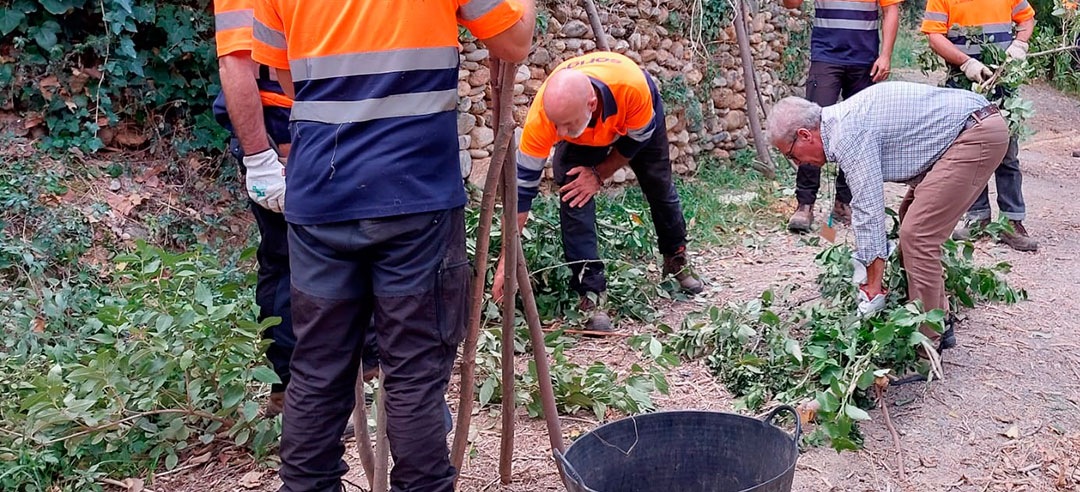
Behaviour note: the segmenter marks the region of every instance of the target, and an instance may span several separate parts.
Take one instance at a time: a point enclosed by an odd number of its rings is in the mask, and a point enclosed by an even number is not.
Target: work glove
[[[286,187],[285,180],[285,168],[280,161],[277,152],[271,148],[256,154],[244,156],[243,163],[246,168],[246,187],[249,197],[260,206],[277,213],[283,213]]]
[[[860,287],[858,290],[858,313],[861,318],[865,318],[882,311],[885,307],[887,295],[887,291],[882,291],[882,293],[875,295],[873,299],[870,299],[867,293]]]
[[[1014,40],[1006,50],[1006,55],[1007,59],[1018,60],[1022,61],[1025,60],[1028,52],[1029,46],[1027,42],[1019,40]]]
[[[978,83],[982,83],[991,77],[993,73],[989,68],[979,61],[973,58],[970,58],[960,66],[960,68],[969,80]]]

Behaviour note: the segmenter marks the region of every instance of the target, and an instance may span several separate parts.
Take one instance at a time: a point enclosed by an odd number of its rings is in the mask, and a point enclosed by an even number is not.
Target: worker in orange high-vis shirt
[[[972,83],[984,83],[992,74],[992,70],[984,64],[983,44],[1005,52],[1007,58],[1023,60],[1027,56],[1028,42],[1033,33],[1035,12],[1026,0],[928,0],[921,29],[928,36],[931,49],[945,60],[950,71],[946,86],[971,89]],[[1038,242],[1029,236],[1022,222],[1027,215],[1022,190],[1022,174],[1018,157],[1018,141],[1014,135],[1004,159],[995,171],[997,190],[997,202],[1001,213],[1007,217],[1014,230],[1000,235],[1000,241],[1019,251],[1037,251]],[[971,239],[990,223],[991,211],[987,186],[968,210],[965,221],[958,225],[953,234],[955,240]]]
[[[663,261],[664,275],[674,275],[683,291],[698,294],[704,286],[692,271],[686,256],[686,225],[672,177],[663,103],[652,78],[630,58],[614,52],[595,52],[569,59],[557,66],[538,91],[526,117],[517,158],[519,225],[524,228],[549,153],[554,149],[552,164],[556,184],[561,187],[560,224],[565,257],[572,272],[570,286],[580,295],[579,308],[589,317],[588,328],[600,331],[611,330],[611,324],[604,305],[606,282],[603,263],[599,257],[595,220],[595,195],[616,171],[629,163],[649,204]],[[494,295],[501,298],[502,274],[496,273]]]
[[[293,324],[297,340],[291,363],[292,380],[286,391],[281,447],[281,492],[335,492],[342,489],[341,478],[347,470],[339,437],[354,404],[354,385],[366,331],[376,331],[386,394],[387,428],[394,465],[390,483],[393,491],[451,492],[457,472],[450,463],[446,437],[452,426],[445,396],[457,348],[465,333],[470,268],[466,251],[464,220],[465,191],[457,153],[458,24],[465,25],[497,58],[523,61],[531,45],[536,10],[531,0],[432,0],[419,5],[412,2],[356,0],[305,2],[298,0],[263,0],[256,5],[253,59],[277,69],[279,80],[295,100],[291,116],[292,151],[289,156],[285,216],[288,223],[292,284]]]
[[[281,413],[284,401],[284,390],[290,379],[289,363],[295,343],[292,327],[289,288],[290,279],[286,224],[282,211],[285,189],[284,168],[279,158],[287,154],[289,145],[288,120],[292,100],[286,96],[269,69],[254,62],[251,57],[254,0],[214,0],[217,49],[222,90],[216,99],[213,107],[216,119],[233,134],[228,149],[243,165],[245,187],[250,198],[250,207],[259,230],[260,240],[257,251],[258,275],[256,294],[260,321],[270,317],[281,317],[281,322],[265,330],[264,336],[272,340],[266,352],[267,358],[281,382],[272,385],[270,398],[263,412],[266,417],[273,417]]]

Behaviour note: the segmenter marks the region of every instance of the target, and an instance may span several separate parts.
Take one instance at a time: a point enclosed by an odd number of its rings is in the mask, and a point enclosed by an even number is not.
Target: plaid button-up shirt
[[[986,98],[970,91],[942,88],[907,82],[888,82],[874,85],[838,104],[823,108],[821,130],[826,157],[841,166],[852,193],[852,218],[856,241],[856,259],[867,265],[878,258],[888,258],[884,189],[883,182],[906,182],[926,172],[951,145],[962,130],[969,115],[989,104]]]

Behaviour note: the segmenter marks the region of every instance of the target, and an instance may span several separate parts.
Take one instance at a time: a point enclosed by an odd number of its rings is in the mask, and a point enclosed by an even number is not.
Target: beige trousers
[[[964,130],[918,184],[909,187],[900,207],[900,247],[904,267],[907,271],[909,300],[921,300],[925,310],[942,309],[948,311],[949,305],[946,295],[941,261],[943,245],[958,222],[983,189],[1006,153],[1009,143],[1009,134],[1006,122],[999,114],[993,114]],[[936,344],[940,334],[924,325],[920,330]]]

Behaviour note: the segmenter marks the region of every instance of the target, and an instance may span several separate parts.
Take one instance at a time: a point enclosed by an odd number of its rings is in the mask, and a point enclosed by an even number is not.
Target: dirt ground
[[[1076,186],[1080,176],[1080,160],[1070,154],[1080,148],[1080,105],[1043,84],[1024,89],[1024,96],[1035,102],[1037,113],[1032,122],[1038,133],[1021,145],[1028,229],[1040,242],[1039,253],[1019,253],[986,240],[977,244],[977,262],[984,264],[1006,260],[1012,263],[1011,284],[1029,290],[1030,300],[1013,306],[991,305],[963,312],[967,319],[958,328],[959,346],[945,354],[945,379],[929,386],[915,385],[889,390],[886,397],[895,426],[901,437],[906,480],[899,477],[896,450],[878,411],[871,411],[872,421],[861,426],[866,441],[864,450],[839,454],[827,448],[809,448],[798,459],[794,491],[968,491],[1007,490],[1023,491],[1080,490],[1080,391],[1080,292],[1072,281],[1080,275],[1080,202]],[[756,232],[754,245],[699,252],[696,262],[710,287],[693,301],[663,305],[665,322],[676,327],[687,312],[711,305],[754,297],[767,287],[797,283],[803,286],[792,295],[805,297],[812,293],[817,270],[812,259],[819,249],[778,229]],[[481,409],[474,420],[475,453],[461,470],[461,491],[561,491],[543,423],[518,412],[513,481],[508,487],[497,484],[499,433],[498,407]],[[252,466],[242,460],[217,461],[158,479],[154,490],[191,491],[276,490],[281,483],[271,470],[246,476],[248,488],[240,483]],[[655,397],[660,409],[697,409],[732,411],[731,398],[700,363],[685,364],[669,375],[671,395]],[[614,368],[626,368],[638,360],[621,338],[583,339],[573,351],[583,361],[602,360]],[[565,436],[587,431],[598,424],[590,414],[561,418]],[[352,442],[346,454],[351,470],[347,478],[367,489]],[[895,205],[904,189],[892,185],[887,190]],[[650,326],[623,326],[619,329],[641,334]],[[849,231],[841,231],[840,240],[854,241]],[[824,204],[819,204],[818,217],[824,217]],[[456,386],[448,399],[456,403]]]

